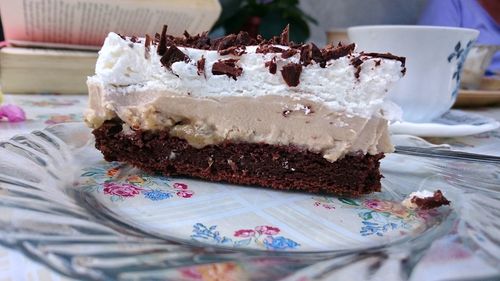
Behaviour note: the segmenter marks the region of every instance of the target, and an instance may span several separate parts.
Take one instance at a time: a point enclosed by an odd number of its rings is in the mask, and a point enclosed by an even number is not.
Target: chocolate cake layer
[[[149,132],[141,130],[122,132],[122,121],[114,119],[106,122],[100,127],[92,131],[96,139],[96,148],[100,150],[107,161],[117,161],[126,162],[148,172],[159,173],[169,176],[187,176],[212,181],[246,185],[253,185],[283,190],[290,190],[324,194],[332,194],[346,196],[357,196],[381,190],[380,182],[379,161],[383,156],[382,152],[376,155],[348,155],[332,163],[326,160],[321,154],[308,151],[292,146],[280,146],[261,143],[245,143],[225,142],[220,144],[207,146],[200,149],[190,146],[186,140],[170,136],[167,131]]]

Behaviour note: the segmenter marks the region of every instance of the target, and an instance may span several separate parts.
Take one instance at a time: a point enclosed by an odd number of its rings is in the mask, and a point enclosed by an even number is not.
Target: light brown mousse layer
[[[187,140],[190,145],[199,148],[228,140],[233,141],[282,145],[294,145],[315,152],[322,153],[325,158],[332,162],[347,154],[360,152],[374,155],[383,152],[392,152],[393,148],[389,140],[387,119],[379,117],[363,118],[334,111],[317,103],[302,99],[298,100],[287,97],[279,96],[196,98],[166,91],[129,91],[125,94],[119,91],[113,92],[112,88],[104,88],[98,83],[89,83],[89,108],[85,115],[86,122],[93,128],[98,128],[107,120],[118,117],[128,125],[124,131],[136,129],[157,131],[162,130],[169,130],[170,135]]]

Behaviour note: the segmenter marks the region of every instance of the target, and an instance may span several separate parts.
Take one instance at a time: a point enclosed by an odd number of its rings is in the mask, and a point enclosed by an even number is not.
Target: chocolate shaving
[[[402,74],[405,75],[406,71],[405,63],[407,58],[393,55],[390,53],[363,53],[361,54],[375,58],[380,58],[396,60],[401,62],[401,66],[404,68],[401,71]]]
[[[269,72],[272,74],[276,74],[277,70],[276,57],[273,57],[272,60],[269,61],[265,63],[265,67],[268,67],[269,68]]]
[[[197,73],[198,75],[202,75],[203,74],[206,79],[205,68],[205,62],[206,60],[203,55],[202,56],[197,62]]]
[[[449,205],[450,201],[446,199],[440,190],[436,190],[438,191],[435,191],[432,197],[420,198],[415,196],[411,199],[411,203],[413,203],[417,205],[417,207],[423,210],[437,208],[443,205]]]
[[[311,46],[309,45],[303,45],[301,48],[300,58],[300,62],[305,66],[309,65],[311,62],[312,57],[311,56]]]
[[[136,43],[140,43],[140,39],[139,41],[138,37],[134,36],[133,35],[130,39],[131,42]]]
[[[310,43],[311,49],[311,58],[316,62],[320,64],[320,67],[324,68],[326,65],[326,60],[324,59],[320,49],[313,43]]]
[[[127,40],[125,36],[119,33],[117,33],[118,36],[124,40]]]
[[[265,54],[270,53],[281,53],[285,51],[285,49],[271,45],[267,44],[262,44],[264,45],[259,45],[256,50],[256,53],[261,53]]]
[[[284,79],[288,86],[293,87],[297,86],[298,85],[300,81],[300,77],[302,69],[302,65],[300,64],[294,63],[290,63],[282,67],[281,71],[283,79]]]
[[[269,41],[270,44],[280,45],[281,43],[281,36],[273,36]]]
[[[189,62],[189,57],[180,50],[175,46],[172,46],[168,48],[168,49],[165,53],[161,58],[160,61],[161,62],[163,66],[168,67],[166,68],[171,69],[172,64],[176,62],[183,61]]]
[[[217,47],[215,48],[219,51],[226,49],[230,47],[235,46],[237,35],[233,34],[226,36],[215,40],[217,41],[213,45]]]
[[[281,34],[280,37],[280,42],[278,42],[282,45],[287,46],[289,45],[289,23],[284,29]]]
[[[227,75],[227,76],[232,78],[237,81],[237,77],[241,75],[242,73],[242,68],[237,66],[236,63],[239,60],[232,59],[228,59],[226,60],[218,60],[220,61],[214,63],[212,67],[212,74],[215,75]]]
[[[243,46],[257,45],[257,40],[251,37],[248,33],[249,32],[242,31],[238,33],[235,44]]]
[[[289,31],[290,27],[287,25],[280,35],[267,40],[258,34],[255,40],[246,32],[242,31],[237,34],[232,34],[213,40],[208,37],[208,32],[196,35],[192,35],[185,31],[181,37],[175,37],[167,34],[168,25],[164,25],[160,34],[156,33],[153,39],[147,35],[145,45],[146,49],[145,56],[147,59],[150,55],[150,44],[157,45],[157,52],[161,57],[161,62],[165,67],[170,68],[172,63],[183,60],[188,61],[190,59],[177,48],[180,46],[204,50],[217,50],[220,55],[229,55],[240,56],[245,53],[246,46],[257,45],[256,53],[268,54],[269,53],[281,53],[281,58],[287,59],[300,52],[300,65],[307,66],[312,63],[316,63],[325,68],[328,61],[351,55],[354,50],[355,44],[345,45],[329,45],[322,49],[318,48],[315,44],[299,44],[289,41]],[[215,72],[227,75],[234,78],[241,74],[240,68],[235,65],[220,62],[215,67]],[[377,58],[392,59],[400,61],[403,67],[402,72],[405,73],[405,58],[392,55],[388,53],[384,54],[372,53],[361,53],[362,56]],[[292,78],[300,75],[300,71],[296,65],[293,71],[287,70],[284,71],[288,81],[287,84],[292,85],[298,84],[298,80]],[[363,57],[359,58],[353,58],[351,61],[356,69],[355,75],[358,79],[361,69],[359,66],[363,63]],[[265,63],[269,70],[273,74],[277,72],[276,59]],[[136,37],[132,37],[129,41],[136,42],[140,40]],[[124,36],[120,35],[120,37],[126,40]],[[380,64],[378,59],[376,66]]]
[[[285,110],[282,112],[282,116],[286,118],[286,116],[287,118],[290,113],[291,115],[291,110]]]
[[[355,78],[359,79],[361,70],[361,65],[363,62],[363,61],[360,57],[362,56],[359,56],[352,59],[351,58],[351,63],[356,69],[355,74]]]
[[[376,60],[375,62],[375,66],[380,66],[381,64],[381,60]]]
[[[156,45],[160,42],[161,35],[159,33],[155,33],[153,44]]]
[[[290,49],[283,51],[281,56],[283,59],[287,59],[293,56],[297,53],[297,50],[293,49],[290,48]]]
[[[204,32],[200,35],[198,35],[194,37],[194,39],[192,47],[199,49],[210,49],[211,43],[211,41],[208,35],[208,32]]]
[[[401,62],[402,67],[405,67],[405,63],[406,59],[405,57],[396,56],[389,53],[362,53],[363,55],[372,57],[373,58],[380,58],[396,60]]]
[[[220,55],[227,55],[232,54],[230,55],[240,56],[245,53],[246,46],[233,46],[226,49],[218,51]]]
[[[348,55],[352,53],[354,51],[355,45],[356,44],[351,44],[344,46],[340,44],[336,47],[332,46],[333,45],[328,46],[322,50],[321,51],[324,60],[327,61],[334,59],[334,60]]]
[[[166,40],[167,35],[166,34],[168,26],[166,25],[164,25],[161,32],[159,42],[157,49],[157,54],[161,56],[163,56],[167,50]]]
[[[146,33],[145,38],[145,51],[144,56],[145,54],[145,59],[149,59],[150,57],[150,52],[151,38],[148,33],[147,35]]]

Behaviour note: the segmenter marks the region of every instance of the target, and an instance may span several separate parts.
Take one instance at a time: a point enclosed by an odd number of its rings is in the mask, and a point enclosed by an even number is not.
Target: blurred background
[[[355,25],[380,24],[416,24],[420,14],[425,5],[427,0],[352,0],[348,1],[340,0],[279,0],[275,1],[265,0],[258,1],[238,0],[220,0],[223,10],[220,18],[211,33],[215,35],[222,35],[224,30],[235,31],[242,26],[248,28],[248,21],[245,26],[244,20],[248,20],[253,16],[262,15],[255,22],[260,23],[260,32],[263,36],[279,34],[281,28],[289,22],[292,27],[292,35],[296,41],[311,41],[319,45],[324,45],[327,41],[326,31],[342,29]],[[241,9],[242,2],[246,2],[254,8]]]
[[[275,1],[265,0],[258,1],[220,0],[223,10],[221,16],[214,29],[213,34],[222,34],[224,26],[228,30],[235,31],[249,15],[263,15],[260,19],[260,33],[264,35],[278,34],[286,23],[290,21],[292,28],[291,35],[302,41],[308,40],[322,46],[327,42],[326,31],[333,29],[342,29],[356,25],[397,24],[416,24],[420,14],[425,5],[427,0],[316,0],[279,0]],[[245,10],[240,8],[242,2],[247,2],[256,8]],[[268,10],[262,6],[273,6]]]
[[[234,31],[244,18],[236,18],[243,13],[250,12],[247,16],[254,15],[263,15],[267,13],[266,5],[276,6],[275,11],[262,18],[263,34],[272,33],[275,29],[281,31],[282,26],[288,21],[284,14],[291,14],[292,22],[295,14],[295,20],[298,24],[294,27],[302,40],[309,40],[318,44],[326,44],[325,32],[333,28],[344,28],[355,25],[378,24],[416,24],[419,16],[427,0],[301,0],[262,0],[258,1],[238,0],[220,0],[223,11],[220,18],[212,31],[213,36],[224,35],[224,25],[231,25],[230,21],[238,20],[232,25]],[[254,10],[242,11],[241,7],[244,2],[256,6]],[[0,29],[0,39],[4,41],[3,29]]]

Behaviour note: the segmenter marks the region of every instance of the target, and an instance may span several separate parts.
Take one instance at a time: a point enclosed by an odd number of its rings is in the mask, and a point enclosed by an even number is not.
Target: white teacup
[[[389,98],[402,108],[404,121],[415,122],[428,122],[448,111],[455,101],[459,89],[462,67],[468,52],[480,32],[473,29],[446,27],[403,25],[383,25],[379,26],[360,26],[347,28],[350,41],[356,43],[358,51],[389,53],[406,57],[406,74],[389,93]]]

